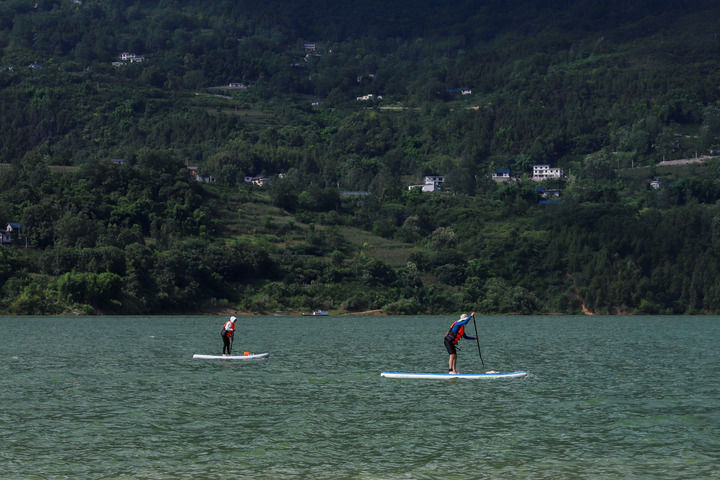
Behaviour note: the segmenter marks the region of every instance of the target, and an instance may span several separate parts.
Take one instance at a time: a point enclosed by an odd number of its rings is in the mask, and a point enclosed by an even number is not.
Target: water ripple
[[[365,318],[242,318],[235,349],[272,352],[271,359],[253,362],[193,361],[192,353],[213,353],[220,349],[215,333],[222,319],[203,317],[2,318],[0,347],[0,472],[8,479],[192,479],[203,478],[314,479],[492,479],[623,478],[673,479],[718,478],[715,467],[720,461],[720,381],[717,376],[719,330],[717,317],[493,317],[479,322],[486,367],[501,370],[529,369],[529,377],[506,381],[408,381],[380,378],[381,370],[443,371],[448,360],[440,339],[449,319],[437,317]],[[462,371],[482,370],[473,344],[460,351],[459,366]],[[40,337],[27,337],[25,324],[46,325]],[[389,341],[386,328],[390,321],[401,334]]]

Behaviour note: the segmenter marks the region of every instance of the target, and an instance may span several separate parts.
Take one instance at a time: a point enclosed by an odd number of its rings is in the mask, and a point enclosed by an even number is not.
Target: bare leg
[[[457,373],[456,370],[456,364],[457,354],[450,354],[449,359],[449,373]]]

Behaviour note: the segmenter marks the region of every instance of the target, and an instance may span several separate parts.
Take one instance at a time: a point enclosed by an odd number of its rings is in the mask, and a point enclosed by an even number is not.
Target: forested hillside
[[[720,313],[720,159],[720,8],[713,1],[526,1],[302,2],[194,1],[5,0],[0,7],[0,227],[9,226],[0,249],[0,311],[13,314],[72,313],[160,313],[214,311],[294,312],[324,309],[341,312],[438,313],[473,310],[485,313]],[[563,178],[538,182],[530,178],[537,163],[563,169]],[[408,190],[430,174],[445,178],[437,191]],[[492,181],[497,171],[509,172],[512,181]],[[246,177],[262,177],[262,186],[246,182]]]

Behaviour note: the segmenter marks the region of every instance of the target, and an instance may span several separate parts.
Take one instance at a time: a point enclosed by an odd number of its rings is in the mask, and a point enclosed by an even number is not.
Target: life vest
[[[224,336],[230,337],[234,333],[235,327],[234,323],[228,320],[224,325],[223,329],[221,333]]]
[[[465,328],[464,324],[459,326],[458,330],[453,332],[453,327],[462,320],[457,320],[451,325],[445,337],[450,339],[453,344],[456,344],[459,340],[459,339],[463,337],[464,333],[464,328]]]

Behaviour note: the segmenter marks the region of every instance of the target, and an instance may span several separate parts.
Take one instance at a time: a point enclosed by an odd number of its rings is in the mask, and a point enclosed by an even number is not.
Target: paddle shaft
[[[473,316],[473,322],[476,336],[476,340],[479,356],[481,360],[483,367],[484,369],[485,367],[484,362],[482,357],[480,348],[479,339],[476,323],[476,321],[474,315]]]

